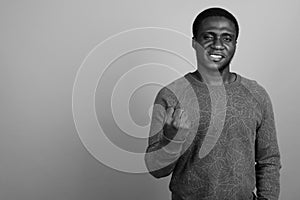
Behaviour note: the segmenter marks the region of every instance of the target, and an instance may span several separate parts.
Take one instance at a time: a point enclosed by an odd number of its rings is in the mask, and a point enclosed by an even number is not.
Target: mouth
[[[221,61],[226,57],[222,54],[217,53],[219,54],[216,53],[209,53],[208,56],[210,60],[214,62],[219,62]]]

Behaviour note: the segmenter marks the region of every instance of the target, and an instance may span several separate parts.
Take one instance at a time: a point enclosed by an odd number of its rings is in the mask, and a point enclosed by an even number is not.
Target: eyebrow
[[[233,37],[236,35],[230,31],[231,32],[227,32],[221,33],[221,35],[225,35],[228,36],[228,35],[232,37]],[[205,34],[209,34],[216,35],[216,33],[212,31],[204,31],[206,32],[202,32],[201,35]]]

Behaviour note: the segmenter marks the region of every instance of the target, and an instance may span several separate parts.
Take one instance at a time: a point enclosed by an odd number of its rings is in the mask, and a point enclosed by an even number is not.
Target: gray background
[[[226,7],[237,16],[241,27],[241,33],[238,43],[238,50],[231,69],[249,78],[255,79],[267,89],[272,99],[276,120],[283,167],[281,173],[281,199],[288,200],[300,199],[299,182],[300,175],[299,146],[299,100],[299,64],[300,30],[298,26],[300,22],[299,10],[300,4],[299,0],[273,1],[262,0],[250,1],[231,0],[223,1],[178,1],[170,0],[160,1],[156,0],[148,1],[131,0],[83,1],[60,0],[44,1],[33,0],[23,1],[2,1],[0,3],[0,65],[1,109],[0,160],[0,200],[30,200],[49,199],[53,200],[110,199],[169,199],[168,178],[156,180],[147,174],[126,174],[106,167],[91,156],[82,144],[76,131],[72,116],[72,88],[77,70],[88,52],[97,44],[112,35],[131,28],[147,26],[155,26],[169,28],[191,35],[191,23],[198,12],[206,7],[217,5]]]

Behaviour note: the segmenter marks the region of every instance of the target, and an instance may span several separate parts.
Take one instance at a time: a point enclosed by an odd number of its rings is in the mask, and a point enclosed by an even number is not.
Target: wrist
[[[169,154],[179,154],[181,152],[183,144],[185,141],[186,140],[181,141],[177,140],[174,140],[170,139],[163,134],[162,138],[163,142],[163,150]]]
[[[185,142],[186,140],[187,139],[181,140],[177,140],[179,139],[174,140],[176,139],[171,139],[163,133],[162,136],[163,134],[163,140],[164,138],[167,142],[171,142],[181,144]]]

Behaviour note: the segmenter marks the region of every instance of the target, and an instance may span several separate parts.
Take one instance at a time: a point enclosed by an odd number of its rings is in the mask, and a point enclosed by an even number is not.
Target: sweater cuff
[[[162,138],[164,146],[162,148],[166,153],[171,154],[180,154],[180,153],[182,149],[183,143],[187,140],[180,141],[176,140],[172,140],[168,138],[163,134]]]

